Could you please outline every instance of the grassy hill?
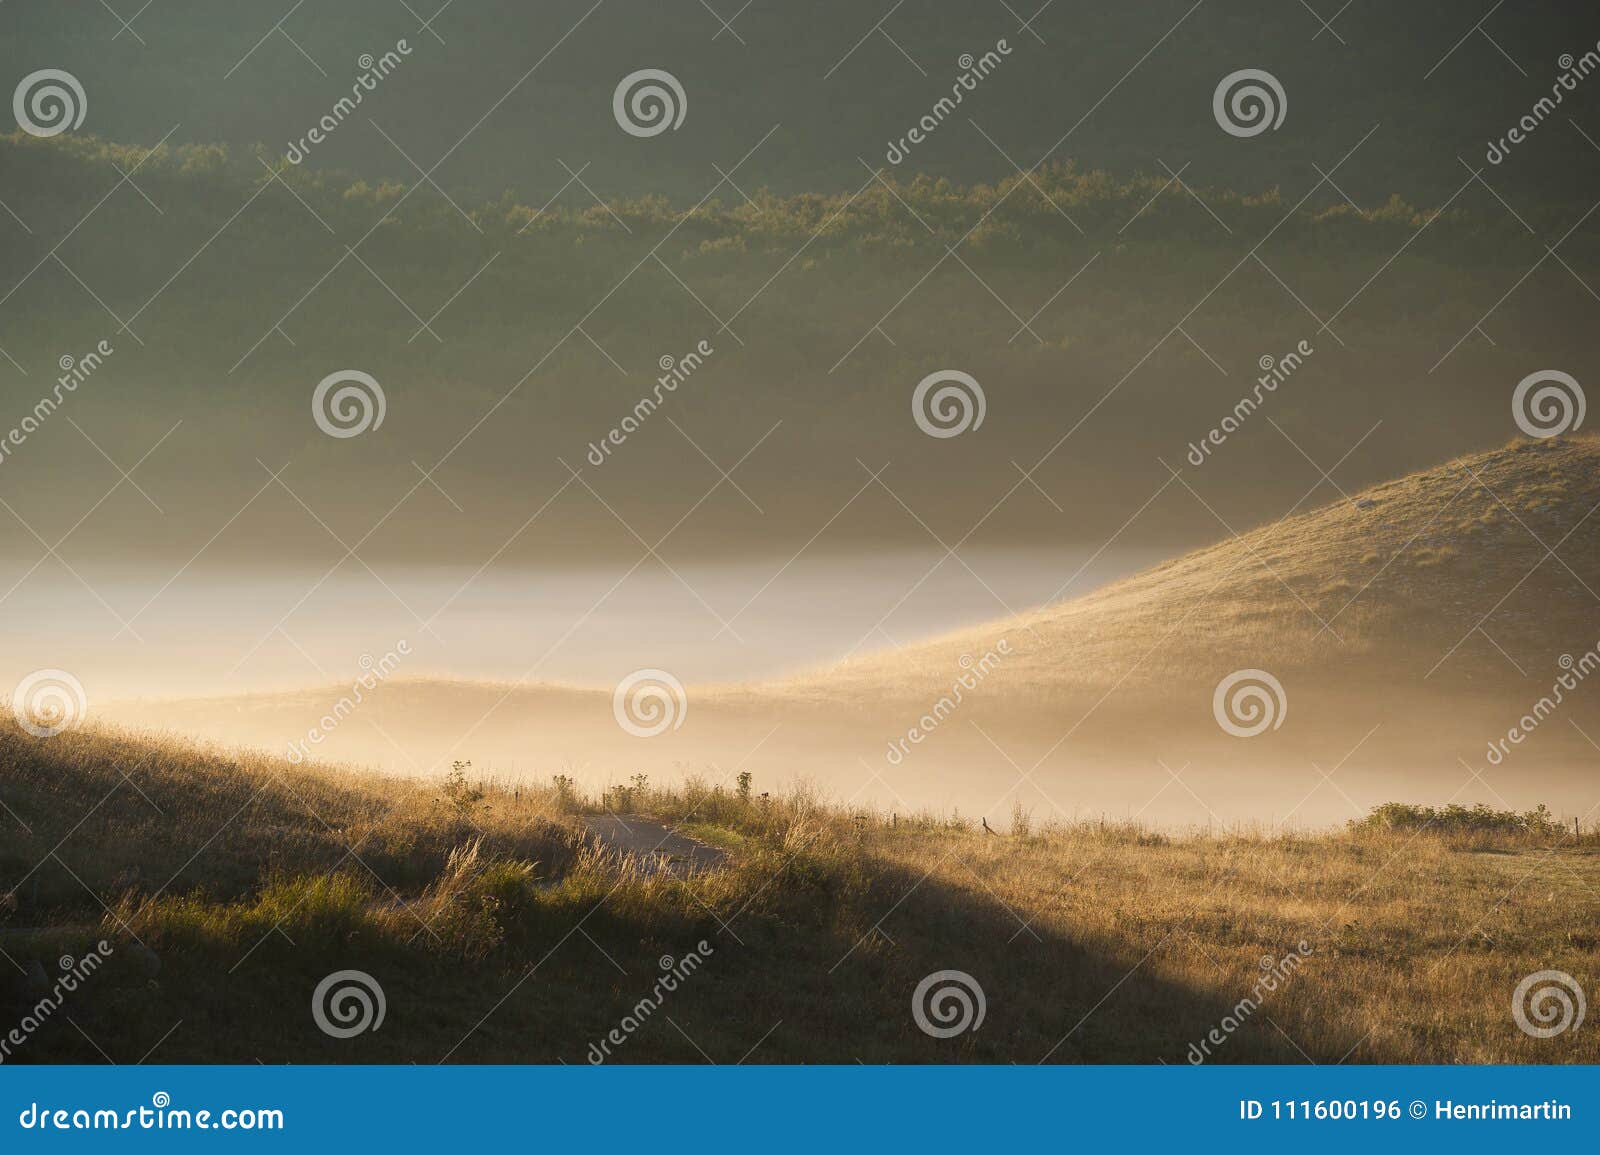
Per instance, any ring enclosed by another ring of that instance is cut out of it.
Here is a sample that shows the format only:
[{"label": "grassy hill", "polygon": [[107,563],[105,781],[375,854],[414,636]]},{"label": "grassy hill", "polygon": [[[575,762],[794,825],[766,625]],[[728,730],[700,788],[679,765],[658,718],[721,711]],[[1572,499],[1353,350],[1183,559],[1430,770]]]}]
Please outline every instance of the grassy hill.
[{"label": "grassy hill", "polygon": [[[0,724],[0,895],[0,1010],[11,1023],[33,1013],[62,954],[80,958],[100,938],[111,947],[110,961],[73,991],[6,1061],[586,1062],[590,1045],[634,1015],[614,1062],[1192,1061],[1191,1047],[1231,1020],[1210,1061],[1589,1061],[1599,1058],[1593,1031],[1532,1040],[1508,1016],[1509,993],[1526,973],[1555,967],[1585,976],[1595,956],[1593,897],[1600,875],[1596,838],[1530,818],[1392,825],[1388,820],[1310,838],[1244,830],[1175,838],[1133,825],[1031,823],[1001,837],[948,818],[859,814],[822,806],[802,792],[773,796],[698,781],[670,791],[639,785],[625,802],[730,849],[728,868],[679,878],[596,853],[575,823],[600,803],[558,784],[510,789],[467,778],[422,784],[292,766],[82,729],[42,740]],[[373,976],[387,1000],[382,1028],[341,1040],[322,1033],[311,1015],[314,988],[329,974],[354,968]],[[927,974],[963,970],[985,991],[986,1016],[977,1030],[937,1039],[916,1028],[912,993]],[[665,964],[696,951],[702,965],[652,1011],[639,1010]],[[1264,967],[1282,977],[1263,992]]]},{"label": "grassy hill", "polygon": [[[617,726],[610,689],[394,679],[376,688],[320,748],[327,757],[435,774],[459,757],[522,778],[568,772],[596,789],[640,771],[678,778],[686,767],[717,774],[748,764],[769,779],[810,778],[838,798],[865,798],[902,811],[938,803],[1004,823],[1016,798],[1060,818],[1107,812],[1175,825],[1274,817],[1326,825],[1388,800],[1466,800],[1522,809],[1544,800],[1570,816],[1593,806],[1594,737],[1600,736],[1600,686],[1584,683],[1600,633],[1594,574],[1600,571],[1600,443],[1585,437],[1516,442],[1304,510],[1086,595],[955,634],[763,685],[690,687],[682,728],[642,741]],[[285,695],[108,704],[101,716],[123,725],[162,728],[282,752],[348,691],[322,686]],[[1219,727],[1213,693],[1221,680],[1239,670],[1264,670],[1282,685],[1282,723],[1246,741]],[[1195,470],[1170,484],[1168,495],[1208,519]],[[1490,756],[1489,748],[1535,709],[1542,713],[1529,738]],[[1544,712],[1567,658],[1575,684]],[[1194,796],[1171,786],[1168,768],[1185,767]],[[913,726],[925,737],[904,745]]]},{"label": "grassy hill", "polygon": [[1519,440],[1354,493],[1237,534],[1207,511],[1202,477],[1189,470],[1171,486],[1226,538],[1085,596],[901,651],[854,661],[794,685],[851,698],[861,692],[923,694],[944,679],[961,653],[982,654],[1004,633],[1014,652],[985,683],[984,696],[1064,696],[1122,689],[1161,692],[1179,684],[1210,683],[1242,665],[1264,667],[1282,676],[1306,673],[1348,689],[1422,691],[1425,680],[1442,688],[1519,685],[1522,672],[1543,675],[1561,653],[1576,656],[1600,644],[1600,474],[1600,438]]}]

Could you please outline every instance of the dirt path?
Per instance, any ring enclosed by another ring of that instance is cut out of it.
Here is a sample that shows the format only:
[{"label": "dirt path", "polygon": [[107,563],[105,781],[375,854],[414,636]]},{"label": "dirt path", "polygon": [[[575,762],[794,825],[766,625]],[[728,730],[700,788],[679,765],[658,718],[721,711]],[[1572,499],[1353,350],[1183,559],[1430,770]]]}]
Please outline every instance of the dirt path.
[{"label": "dirt path", "polygon": [[720,867],[730,859],[727,852],[684,835],[657,820],[634,814],[621,815],[589,816],[583,819],[586,828],[606,849],[638,857],[647,872],[663,871],[677,875]]}]

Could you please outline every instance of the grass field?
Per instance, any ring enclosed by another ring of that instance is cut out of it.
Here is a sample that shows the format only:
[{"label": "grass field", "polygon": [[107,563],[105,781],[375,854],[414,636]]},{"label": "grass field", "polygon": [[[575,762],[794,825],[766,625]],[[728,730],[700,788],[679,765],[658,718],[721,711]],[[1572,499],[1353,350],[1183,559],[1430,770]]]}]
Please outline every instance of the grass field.
[{"label": "grass field", "polygon": [[[102,938],[113,956],[10,1049],[7,1061],[578,1062],[631,1015],[611,1062],[1169,1062],[1463,1062],[1600,1061],[1593,1027],[1538,1040],[1517,1029],[1510,1001],[1524,975],[1556,968],[1592,985],[1600,939],[1600,835],[1537,824],[1368,827],[1315,834],[1246,830],[1175,835],[1124,825],[1035,823],[1022,813],[1005,836],[951,818],[842,812],[802,792],[742,797],[736,784],[636,789],[626,804],[730,850],[728,868],[684,877],[606,855],[585,840],[578,816],[597,807],[563,784],[509,787],[472,778],[425,782],[307,770],[105,731],[80,730],[37,740],[7,722],[0,729],[0,887],[5,893],[0,965],[13,976],[2,1028],[33,1015],[62,954],[79,958]],[[344,1040],[323,1034],[311,1016],[312,991],[327,974],[364,970],[383,987],[387,1011],[381,1027]],[[917,983],[940,970],[966,971],[985,993],[982,1025],[947,1039],[924,1034],[911,1012]],[[695,953],[700,966],[655,1004],[647,1001],[666,965]]]}]

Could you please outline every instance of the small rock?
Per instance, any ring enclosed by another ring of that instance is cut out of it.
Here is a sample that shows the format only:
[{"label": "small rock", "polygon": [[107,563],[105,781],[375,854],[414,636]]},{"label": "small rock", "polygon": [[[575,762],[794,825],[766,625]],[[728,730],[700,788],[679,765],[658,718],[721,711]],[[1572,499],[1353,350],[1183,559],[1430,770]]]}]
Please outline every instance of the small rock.
[{"label": "small rock", "polygon": [[1376,506],[1377,502],[1373,499],[1369,498],[1363,498],[1356,501],[1356,507],[1361,510],[1370,509]]}]

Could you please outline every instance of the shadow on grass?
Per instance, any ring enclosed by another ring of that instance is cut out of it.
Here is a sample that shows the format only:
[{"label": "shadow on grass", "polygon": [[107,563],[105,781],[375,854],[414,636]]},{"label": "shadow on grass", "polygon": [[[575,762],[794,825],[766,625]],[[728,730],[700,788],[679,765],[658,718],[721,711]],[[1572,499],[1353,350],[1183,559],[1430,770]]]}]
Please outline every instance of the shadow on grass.
[{"label": "shadow on grass", "polygon": [[[1273,1002],[1239,1016],[1239,1001],[1249,990],[1201,991],[1157,977],[1161,955],[1186,936],[1175,926],[1145,945],[1149,957],[1113,958],[1028,926],[998,901],[863,856],[767,848],[724,871],[681,878],[612,875],[592,861],[562,878],[484,901],[482,892],[441,907],[377,908],[352,875],[336,886],[305,879],[228,909],[204,901],[164,900],[159,916],[127,916],[151,950],[112,929],[113,961],[46,1019],[10,1061],[304,1062],[585,1062],[604,1052],[612,1062],[902,1063],[1185,1062],[1190,1046],[1233,1015],[1241,1023],[1212,1061],[1303,1062],[1306,1057],[1268,1021]],[[363,970],[381,985],[387,1009],[381,1027],[348,1039],[330,1038],[313,1021],[311,992],[327,974]],[[913,993],[924,976],[947,969],[968,973],[984,993],[985,1013],[977,1029],[938,1039],[921,1030],[913,1014]],[[86,948],[87,934],[64,932],[14,941],[7,950],[22,967]],[[1323,1027],[1319,1059],[1337,1059],[1354,1044]],[[39,996],[20,978],[10,1013],[19,1022]],[[667,992],[657,982],[693,952],[699,963]]]},{"label": "shadow on grass", "polygon": [[[0,1034],[16,1025],[26,1036],[5,1061],[388,1062],[587,1062],[591,1046],[610,1039],[609,1062],[1185,1062],[1189,1049],[1232,1016],[1242,1023],[1214,1053],[1215,1061],[1304,1061],[1274,1023],[1273,998],[1241,1015],[1247,988],[1162,978],[1176,954],[1205,951],[1180,925],[1153,925],[1114,950],[1025,923],[976,877],[954,886],[951,871],[922,875],[841,836],[835,825],[747,832],[730,868],[687,876],[627,870],[583,850],[576,830],[519,790],[470,815],[449,809],[425,785],[297,773],[279,761],[215,754],[123,735],[71,731],[43,743],[0,721],[0,797],[9,809],[0,848]],[[327,1036],[312,1018],[312,992],[328,974],[353,968],[371,974],[385,995],[383,1025],[346,1040]],[[946,1039],[925,1034],[913,1016],[913,993],[928,974],[964,971],[984,993],[982,1024]],[[102,937],[115,948],[109,964],[69,993],[56,991],[61,955],[79,958]],[[681,960],[692,950],[705,955],[698,969],[668,992],[657,991],[664,957]],[[1338,1060],[1358,1041],[1318,1022],[1312,1058]],[[949,833],[952,856],[970,835]]]}]

